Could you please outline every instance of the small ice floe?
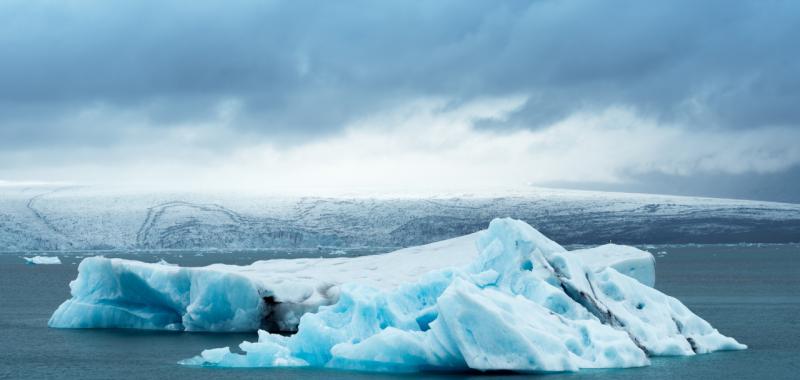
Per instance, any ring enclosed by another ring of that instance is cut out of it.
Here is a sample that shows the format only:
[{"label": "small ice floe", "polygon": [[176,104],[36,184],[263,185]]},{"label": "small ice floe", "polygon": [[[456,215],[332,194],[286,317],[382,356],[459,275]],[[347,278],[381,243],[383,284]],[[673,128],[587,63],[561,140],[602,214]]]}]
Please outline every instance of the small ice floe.
[{"label": "small ice floe", "polygon": [[176,264],[170,263],[165,260],[162,257],[156,264],[168,266],[178,266],[178,264]]},{"label": "small ice floe", "polygon": [[33,257],[23,257],[26,261],[27,264],[36,265],[59,264],[62,264],[61,260],[56,256],[35,256]]},{"label": "small ice floe", "polygon": [[347,252],[343,250],[337,250],[330,252],[329,255],[334,256],[342,256],[347,254]]}]

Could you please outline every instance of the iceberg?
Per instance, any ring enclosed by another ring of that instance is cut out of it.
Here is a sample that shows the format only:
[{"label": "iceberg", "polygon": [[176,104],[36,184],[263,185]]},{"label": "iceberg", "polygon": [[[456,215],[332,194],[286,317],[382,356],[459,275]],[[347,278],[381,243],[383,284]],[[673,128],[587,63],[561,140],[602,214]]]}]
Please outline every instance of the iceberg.
[{"label": "iceberg", "polygon": [[27,264],[43,265],[50,264],[48,265],[57,264],[61,264],[60,258],[56,256],[36,256],[32,257],[23,257]]},{"label": "iceberg", "polygon": [[[747,348],[734,339],[724,336],[678,301],[609,266],[594,269],[582,260],[587,252],[569,252],[522,221],[496,218],[477,240],[478,256],[469,265],[432,271],[415,281],[387,291],[355,282],[342,285],[338,302],[302,316],[296,335],[288,336],[259,331],[258,342],[243,342],[240,347],[244,354],[231,352],[227,347],[208,350],[180,364],[229,367],[307,366],[376,371],[475,370],[508,370],[530,372],[575,371],[584,368],[623,368],[649,365],[649,355],[687,355]],[[620,266],[637,269],[630,273],[641,274],[642,263],[623,260]],[[626,256],[609,253],[589,262]],[[614,246],[605,246],[601,250],[613,250]]]},{"label": "iceberg", "polygon": [[207,350],[180,363],[193,366],[248,367],[305,366],[376,371],[477,370],[509,370],[527,372],[575,371],[584,368],[622,368],[648,365],[651,355],[692,355],[722,350],[739,350],[747,347],[720,333],[677,300],[654,289],[654,259],[649,253],[630,247],[607,245],[586,250],[568,251],[520,220],[494,219],[487,230],[449,240],[374,256],[259,261],[248,266],[213,265],[196,269],[98,257],[85,258],[80,264],[78,278],[70,284],[72,298],[63,303],[48,321],[51,327],[113,327],[199,331],[258,331],[258,341],[241,343],[239,354],[226,347]]}]

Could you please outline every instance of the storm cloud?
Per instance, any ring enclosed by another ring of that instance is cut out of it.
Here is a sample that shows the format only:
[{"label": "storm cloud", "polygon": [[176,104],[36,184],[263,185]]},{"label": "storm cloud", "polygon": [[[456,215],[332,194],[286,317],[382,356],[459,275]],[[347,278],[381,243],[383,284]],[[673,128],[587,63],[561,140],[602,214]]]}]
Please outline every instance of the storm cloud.
[{"label": "storm cloud", "polygon": [[[582,115],[592,133],[602,138],[593,121],[614,125],[604,115],[620,113],[690,139],[697,134],[755,141],[741,151],[760,151],[781,162],[773,165],[737,165],[734,158],[709,168],[695,162],[719,151],[688,143],[684,167],[673,169],[656,162],[644,169],[615,164],[604,178],[541,178],[531,174],[531,181],[624,183],[659,176],[789,174],[800,162],[793,147],[774,143],[796,137],[800,122],[800,23],[800,4],[790,1],[559,1],[323,1],[199,1],[4,1],[0,12],[0,179],[28,179],[26,172],[49,178],[52,170],[96,165],[99,158],[112,167],[151,156],[181,166],[180,160],[211,163],[265,146],[301,147],[343,137],[353,128],[421,102],[435,102],[435,112],[446,113],[490,99],[524,99],[499,117],[474,116],[467,124],[475,133],[495,136],[546,131]],[[656,148],[662,139],[642,142],[640,134],[630,134],[631,142]],[[787,175],[788,186],[800,187],[793,175]],[[530,173],[541,171],[531,159]],[[670,149],[682,149],[669,139]],[[624,141],[629,135],[615,134]]]}]

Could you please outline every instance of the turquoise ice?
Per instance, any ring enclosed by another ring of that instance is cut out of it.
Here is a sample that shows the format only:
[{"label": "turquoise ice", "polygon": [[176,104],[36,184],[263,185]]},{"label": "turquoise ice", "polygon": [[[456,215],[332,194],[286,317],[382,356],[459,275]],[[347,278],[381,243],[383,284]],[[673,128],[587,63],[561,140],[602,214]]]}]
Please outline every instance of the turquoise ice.
[{"label": "turquoise ice", "polygon": [[341,285],[337,302],[301,316],[296,335],[286,336],[260,331],[258,342],[244,342],[239,346],[244,353],[235,353],[226,348],[206,350],[196,357],[180,362],[186,365],[235,367],[307,366],[379,371],[458,370],[573,371],[583,368],[623,368],[649,365],[649,356],[668,355],[687,355],[747,348],[732,338],[724,336],[678,301],[648,286],[653,277],[642,260],[620,260],[617,266],[643,277],[644,281],[622,274],[613,266],[591,266],[584,262],[585,252],[569,252],[522,221],[496,218],[477,238],[477,254],[468,264],[430,271],[416,281],[388,289],[352,282]]}]

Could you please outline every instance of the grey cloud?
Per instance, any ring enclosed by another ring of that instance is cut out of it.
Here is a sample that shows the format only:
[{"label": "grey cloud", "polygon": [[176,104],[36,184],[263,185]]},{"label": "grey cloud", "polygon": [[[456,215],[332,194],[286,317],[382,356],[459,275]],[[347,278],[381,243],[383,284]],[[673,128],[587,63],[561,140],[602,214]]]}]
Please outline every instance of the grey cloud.
[{"label": "grey cloud", "polygon": [[622,183],[592,183],[554,182],[541,185],[563,188],[579,188],[588,190],[633,192],[695,196],[699,195],[714,197],[740,199],[751,199],[795,203],[800,203],[800,166],[794,166],[784,172],[776,173],[756,173],[738,174],[716,173],[699,176],[684,176],[659,173],[650,173],[641,175],[633,174],[628,182]]},{"label": "grey cloud", "polygon": [[[444,97],[456,103],[493,95],[529,94],[528,104],[508,120],[480,122],[484,128],[536,128],[579,111],[618,106],[630,107],[645,115],[698,128],[748,129],[769,126],[798,127],[800,118],[800,50],[794,46],[800,38],[800,3],[789,1],[676,0],[667,2],[567,0],[557,1],[269,1],[238,1],[220,2],[174,1],[63,1],[3,1],[0,6],[0,146],[6,153],[30,148],[104,146],[122,141],[132,127],[147,135],[175,127],[216,122],[218,105],[232,98],[241,103],[239,112],[229,127],[250,138],[303,140],[336,132],[349,121],[418,97]],[[112,117],[88,125],[74,122],[76,113],[103,106],[110,114],[134,115],[132,126]]]},{"label": "grey cloud", "polygon": [[678,1],[653,4],[635,1],[437,2],[269,2],[239,1],[214,4],[202,2],[25,2],[5,2],[0,13],[0,84],[0,105],[5,112],[21,103],[47,106],[55,113],[82,103],[99,102],[134,108],[151,102],[172,103],[171,112],[154,114],[157,123],[160,117],[191,120],[219,99],[234,96],[244,100],[248,117],[240,123],[269,133],[322,131],[339,128],[345,121],[393,101],[424,95],[461,99],[513,92],[533,93],[532,101],[516,121],[524,126],[548,121],[579,109],[621,104],[667,118],[680,118],[722,126],[796,125],[800,119],[800,109],[794,106],[800,99],[800,53],[792,45],[800,35],[800,5],[786,1]]}]

